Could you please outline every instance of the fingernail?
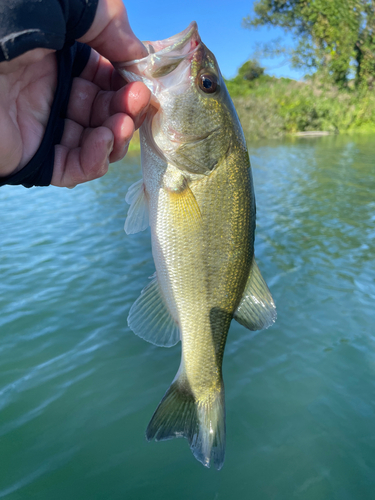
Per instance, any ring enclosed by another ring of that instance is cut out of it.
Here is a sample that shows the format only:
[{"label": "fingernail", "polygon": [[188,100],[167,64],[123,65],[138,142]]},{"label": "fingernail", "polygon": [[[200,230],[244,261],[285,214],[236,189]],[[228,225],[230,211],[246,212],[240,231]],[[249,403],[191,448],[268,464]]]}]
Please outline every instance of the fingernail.
[{"label": "fingernail", "polygon": [[123,158],[127,153],[129,147],[130,141],[132,139],[129,139],[124,145],[122,152],[121,158]]},{"label": "fingernail", "polygon": [[112,153],[114,145],[114,141],[112,138],[112,140],[108,142],[107,147],[108,154],[107,152],[108,157],[111,153]]},{"label": "fingernail", "polygon": [[142,124],[147,114],[147,108],[140,112],[140,113],[134,121],[135,130],[138,130]]}]

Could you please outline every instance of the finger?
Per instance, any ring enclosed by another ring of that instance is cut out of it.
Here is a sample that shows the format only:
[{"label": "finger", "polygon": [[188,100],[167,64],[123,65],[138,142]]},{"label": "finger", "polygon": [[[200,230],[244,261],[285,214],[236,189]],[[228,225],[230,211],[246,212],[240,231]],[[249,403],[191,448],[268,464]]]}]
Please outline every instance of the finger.
[{"label": "finger", "polygon": [[127,82],[121,74],[114,68],[114,70],[112,73],[111,89],[116,91],[123,87]]},{"label": "finger", "polygon": [[[80,75],[80,78],[90,81],[96,85],[103,90],[112,90],[113,73],[117,73],[111,63],[107,59],[100,55],[95,50],[91,50],[90,56],[88,61],[85,67]],[[122,86],[126,83],[124,79],[122,79]],[[117,76],[116,79],[117,82]]]},{"label": "finger", "polygon": [[150,103],[151,97],[151,92],[142,82],[134,82],[128,84],[116,92],[113,96],[111,103],[110,112],[124,112],[132,118],[137,128],[141,125],[138,122],[140,117],[143,117]]},{"label": "finger", "polygon": [[79,40],[88,44],[109,60],[113,62],[120,62],[132,60],[147,56],[147,51],[141,42],[135,36],[130,27],[124,5],[121,0],[101,0],[98,4],[97,10],[93,24],[85,35]]},{"label": "finger", "polygon": [[[134,133],[135,128],[133,120],[129,116],[122,113],[118,113],[110,117],[104,122],[103,126],[109,129],[113,135],[113,147],[112,152],[109,158],[110,162],[118,161],[124,157],[127,151],[129,143]],[[80,147],[86,139],[88,135],[92,132],[93,128],[85,128],[72,120],[66,118],[65,122],[63,135],[60,144],[69,149],[74,149]]]},{"label": "finger", "polygon": [[100,90],[98,86],[91,82],[80,78],[74,78],[67,110],[67,118],[79,124],[84,127],[88,127],[90,124],[92,109],[95,101]]},{"label": "finger", "polygon": [[65,119],[63,135],[61,139],[60,144],[70,149],[74,149],[80,146],[83,134],[86,129],[81,125],[74,121],[69,119]]},{"label": "finger", "polygon": [[99,92],[93,104],[91,118],[91,126],[100,126],[112,115],[116,113],[124,113],[130,116],[135,123],[136,128],[139,128],[141,118],[144,114],[149,104],[151,98],[151,94],[148,88],[142,82],[134,82],[127,85],[116,92]]},{"label": "finger", "polygon": [[51,184],[56,186],[72,188],[78,184],[92,180],[101,177],[107,172],[109,163],[109,157],[113,148],[114,138],[111,130],[105,127],[99,127],[91,131],[82,142],[82,146],[71,150],[67,147],[62,145],[55,146],[55,158],[54,167]]},{"label": "finger", "polygon": [[100,91],[98,87],[93,83],[81,78],[74,78],[71,93],[67,110],[67,118],[79,124],[84,127],[93,126],[101,126],[111,115],[119,112],[127,114],[132,117],[135,122],[137,129],[140,124],[140,115],[144,114],[150,102],[151,94],[148,88],[140,82],[135,82],[127,85],[116,92],[112,91]]},{"label": "finger", "polygon": [[[103,125],[103,127],[107,127],[112,133],[114,138],[112,151],[109,158],[110,163],[121,160],[125,156],[131,139],[135,130],[133,120],[127,115],[119,113],[110,117]],[[91,134],[92,128],[86,128],[81,135],[79,145],[83,143],[88,135]]]},{"label": "finger", "polygon": [[88,61],[80,76],[80,78],[90,81],[94,83],[104,90],[118,90],[126,84],[124,77],[118,73],[111,63],[107,59],[102,56],[95,50],[91,50],[90,56]]},{"label": "finger", "polygon": [[96,96],[95,100],[92,106],[90,121],[90,126],[97,127],[103,124],[105,120],[111,116],[111,102],[116,92],[106,91],[99,91]]},{"label": "finger", "polygon": [[104,126],[110,129],[114,137],[113,149],[110,155],[109,159],[110,163],[121,160],[125,155],[127,151],[130,141],[133,135],[135,129],[133,120],[129,116],[119,113],[112,116],[107,120],[105,121]]}]

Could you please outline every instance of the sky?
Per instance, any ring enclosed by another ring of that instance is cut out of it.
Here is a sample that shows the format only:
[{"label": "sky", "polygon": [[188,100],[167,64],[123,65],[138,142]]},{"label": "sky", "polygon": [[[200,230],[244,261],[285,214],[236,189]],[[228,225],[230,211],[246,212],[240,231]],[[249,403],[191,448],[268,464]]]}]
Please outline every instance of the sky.
[{"label": "sky", "polygon": [[[196,20],[202,40],[215,55],[222,73],[228,79],[235,76],[239,67],[251,57],[255,49],[256,42],[266,42],[281,36],[288,43],[292,42],[291,38],[278,28],[264,28],[249,30],[241,27],[242,19],[251,13],[256,0],[217,0],[213,1],[195,0],[124,0],[131,26],[138,39],[152,41],[164,39],[180,32],[188,26],[191,21]],[[303,77],[303,72],[290,67],[290,65],[282,59],[260,59],[261,65],[266,68],[268,74],[279,77],[287,77],[299,80]]]}]

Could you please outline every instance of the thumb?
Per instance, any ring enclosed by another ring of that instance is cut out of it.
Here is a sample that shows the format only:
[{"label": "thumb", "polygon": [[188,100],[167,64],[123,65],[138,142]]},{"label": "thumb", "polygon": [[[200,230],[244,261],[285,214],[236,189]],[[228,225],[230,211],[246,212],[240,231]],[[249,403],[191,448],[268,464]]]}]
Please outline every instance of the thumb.
[{"label": "thumb", "polygon": [[92,25],[89,30],[79,41],[88,44],[103,56],[113,62],[123,62],[144,57],[148,54],[147,51],[141,42],[134,34],[129,24],[125,7],[121,0],[99,0],[95,17]]},{"label": "thumb", "polygon": [[114,138],[112,133],[107,127],[99,127],[90,130],[84,137],[80,147],[71,149],[67,146],[59,145],[55,145],[55,157],[53,173],[51,184],[55,186],[72,188],[78,184],[90,181],[103,176],[107,172],[109,164],[109,157],[112,151],[114,143]]}]

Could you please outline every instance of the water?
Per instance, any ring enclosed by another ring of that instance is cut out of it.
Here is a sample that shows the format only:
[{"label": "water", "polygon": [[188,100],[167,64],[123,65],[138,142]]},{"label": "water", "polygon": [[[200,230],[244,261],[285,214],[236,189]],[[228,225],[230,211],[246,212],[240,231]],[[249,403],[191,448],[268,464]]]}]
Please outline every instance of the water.
[{"label": "water", "polygon": [[278,308],[278,322],[268,331],[250,332],[232,321],[224,361],[227,410],[227,450],[225,466],[220,472],[206,469],[194,459],[185,440],[147,444],[143,433],[152,414],[179,366],[180,348],[159,349],[137,338],[126,326],[127,312],[154,270],[148,231],[127,237],[122,229],[127,209],[123,199],[128,187],[139,178],[138,157],[130,157],[122,164],[114,165],[108,176],[70,191],[53,188],[1,188],[0,265],[0,498],[51,500],[184,499],[360,500],[375,498],[375,195],[375,137],[338,137],[274,141],[251,147],[258,211],[256,259],[271,289]]}]

